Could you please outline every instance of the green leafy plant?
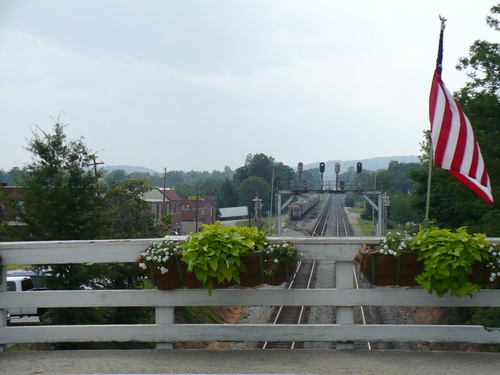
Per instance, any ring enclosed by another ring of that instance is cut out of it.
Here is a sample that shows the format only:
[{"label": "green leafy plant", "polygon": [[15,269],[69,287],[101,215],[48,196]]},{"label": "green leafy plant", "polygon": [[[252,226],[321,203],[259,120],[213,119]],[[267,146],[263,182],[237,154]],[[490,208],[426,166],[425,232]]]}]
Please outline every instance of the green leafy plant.
[{"label": "green leafy plant", "polygon": [[269,258],[266,260],[267,264],[265,271],[266,275],[272,275],[274,271],[275,271],[279,264],[295,264],[300,260],[301,254],[297,252],[296,248],[290,243],[285,241],[280,243],[267,244],[264,249],[264,253],[268,255]]},{"label": "green leafy plant", "polygon": [[188,271],[195,273],[196,277],[208,290],[209,295],[211,295],[214,281],[221,283],[225,281],[229,282],[233,281],[239,284],[240,280],[240,272],[246,271],[246,267],[241,258],[256,250],[262,250],[267,240],[263,232],[259,232],[257,228],[240,227],[232,226],[221,226],[218,220],[214,225],[203,225],[202,231],[190,235],[185,243],[181,244],[182,252],[182,261],[186,263],[188,267]]},{"label": "green leafy plant", "polygon": [[418,233],[411,242],[412,251],[417,254],[417,259],[424,262],[424,271],[416,277],[416,281],[430,293],[435,292],[439,297],[448,292],[452,295],[460,297],[467,295],[472,296],[473,292],[479,291],[481,287],[469,280],[469,276],[472,272],[472,265],[476,262],[489,261],[491,252],[489,251],[490,245],[483,234],[468,234],[465,228],[460,228],[454,231],[432,227]]}]

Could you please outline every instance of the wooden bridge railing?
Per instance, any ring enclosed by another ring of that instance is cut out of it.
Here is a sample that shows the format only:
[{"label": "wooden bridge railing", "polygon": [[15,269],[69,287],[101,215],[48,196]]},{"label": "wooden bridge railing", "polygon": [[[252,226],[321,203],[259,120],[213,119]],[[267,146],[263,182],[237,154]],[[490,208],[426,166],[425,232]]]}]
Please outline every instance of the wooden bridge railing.
[{"label": "wooden bridge railing", "polygon": [[[175,341],[207,342],[212,341],[326,341],[345,342],[354,340],[494,343],[500,343],[500,331],[479,326],[427,325],[363,325],[353,324],[353,306],[449,306],[475,307],[479,306],[500,307],[500,290],[483,290],[472,297],[459,298],[450,296],[436,297],[421,289],[388,288],[358,289],[353,288],[353,259],[362,243],[378,243],[379,238],[373,237],[329,238],[292,238],[280,237],[271,239],[277,241],[289,240],[295,244],[306,260],[335,261],[337,285],[336,289],[289,290],[278,288],[248,289],[218,289],[210,297],[205,290],[104,290],[50,291],[28,293],[6,292],[7,264],[49,264],[133,262],[139,253],[149,245],[152,239],[129,240],[75,241],[19,242],[0,242],[0,281],[0,351],[8,344],[16,343],[134,341],[155,342],[159,348],[172,348]],[[180,306],[277,306],[337,306],[337,324],[285,325],[253,324],[174,324],[174,308]],[[156,324],[116,325],[6,326],[6,313],[8,308],[41,306],[51,308],[80,307],[103,307],[110,306],[129,307],[150,306],[156,309]]]}]

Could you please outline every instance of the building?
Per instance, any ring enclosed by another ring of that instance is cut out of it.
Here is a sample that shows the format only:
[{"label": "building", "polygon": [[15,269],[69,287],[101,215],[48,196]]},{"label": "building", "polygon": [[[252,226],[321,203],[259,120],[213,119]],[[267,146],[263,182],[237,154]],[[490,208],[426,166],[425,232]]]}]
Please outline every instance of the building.
[{"label": "building", "polygon": [[[15,213],[13,209],[8,202],[7,197],[11,197],[17,201],[22,205],[23,203],[23,199],[22,188],[18,187],[8,186],[2,186],[0,189],[2,189],[4,194],[0,194],[0,220],[7,223],[10,228],[19,229],[25,225]],[[5,240],[6,234],[0,231],[0,240]]]},{"label": "building", "polygon": [[236,206],[238,207],[234,207],[220,208],[220,216],[221,220],[242,220],[247,219],[249,214],[248,211],[248,207],[246,206]]},{"label": "building", "polygon": [[157,191],[160,192],[163,202],[163,196],[165,200],[164,212],[162,214],[172,214],[172,220],[171,231],[180,234],[181,232],[181,226],[183,219],[181,207],[183,206],[181,202],[182,198],[175,193],[172,189],[166,188],[156,188]]},{"label": "building", "polygon": [[191,196],[187,198],[182,198],[182,208],[181,206],[182,217],[181,234],[187,234],[199,231],[202,227],[203,224],[214,224],[217,220],[217,196]]}]

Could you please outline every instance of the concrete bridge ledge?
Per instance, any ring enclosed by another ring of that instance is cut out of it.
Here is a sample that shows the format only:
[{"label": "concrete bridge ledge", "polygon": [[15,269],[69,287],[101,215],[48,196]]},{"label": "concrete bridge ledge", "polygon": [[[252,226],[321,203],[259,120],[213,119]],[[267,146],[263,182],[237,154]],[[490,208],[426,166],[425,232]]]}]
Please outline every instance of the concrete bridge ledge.
[{"label": "concrete bridge ledge", "polygon": [[452,374],[498,374],[500,367],[500,353],[405,351],[316,350],[154,350],[79,350],[71,351],[5,352],[0,354],[0,367],[2,375],[45,374],[360,374],[408,375],[419,374],[425,375]]}]

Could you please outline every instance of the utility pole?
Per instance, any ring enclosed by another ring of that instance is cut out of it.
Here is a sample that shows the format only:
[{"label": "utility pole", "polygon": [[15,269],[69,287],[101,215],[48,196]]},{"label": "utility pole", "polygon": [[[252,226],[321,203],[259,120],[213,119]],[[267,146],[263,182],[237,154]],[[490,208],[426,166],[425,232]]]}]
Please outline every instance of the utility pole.
[{"label": "utility pole", "polygon": [[96,156],[94,155],[92,155],[94,170],[96,180],[97,178],[97,165],[103,165],[106,163],[102,162],[96,162]]},{"label": "utility pole", "polygon": [[163,216],[167,213],[165,212],[166,198],[165,194],[166,192],[166,181],[167,169],[165,166],[164,170],[163,187],[163,199],[162,212],[162,216]]},{"label": "utility pole", "polygon": [[259,195],[257,191],[256,197],[252,200],[254,202],[255,220],[256,227],[260,230],[261,228],[261,217],[262,199],[259,198]]}]

